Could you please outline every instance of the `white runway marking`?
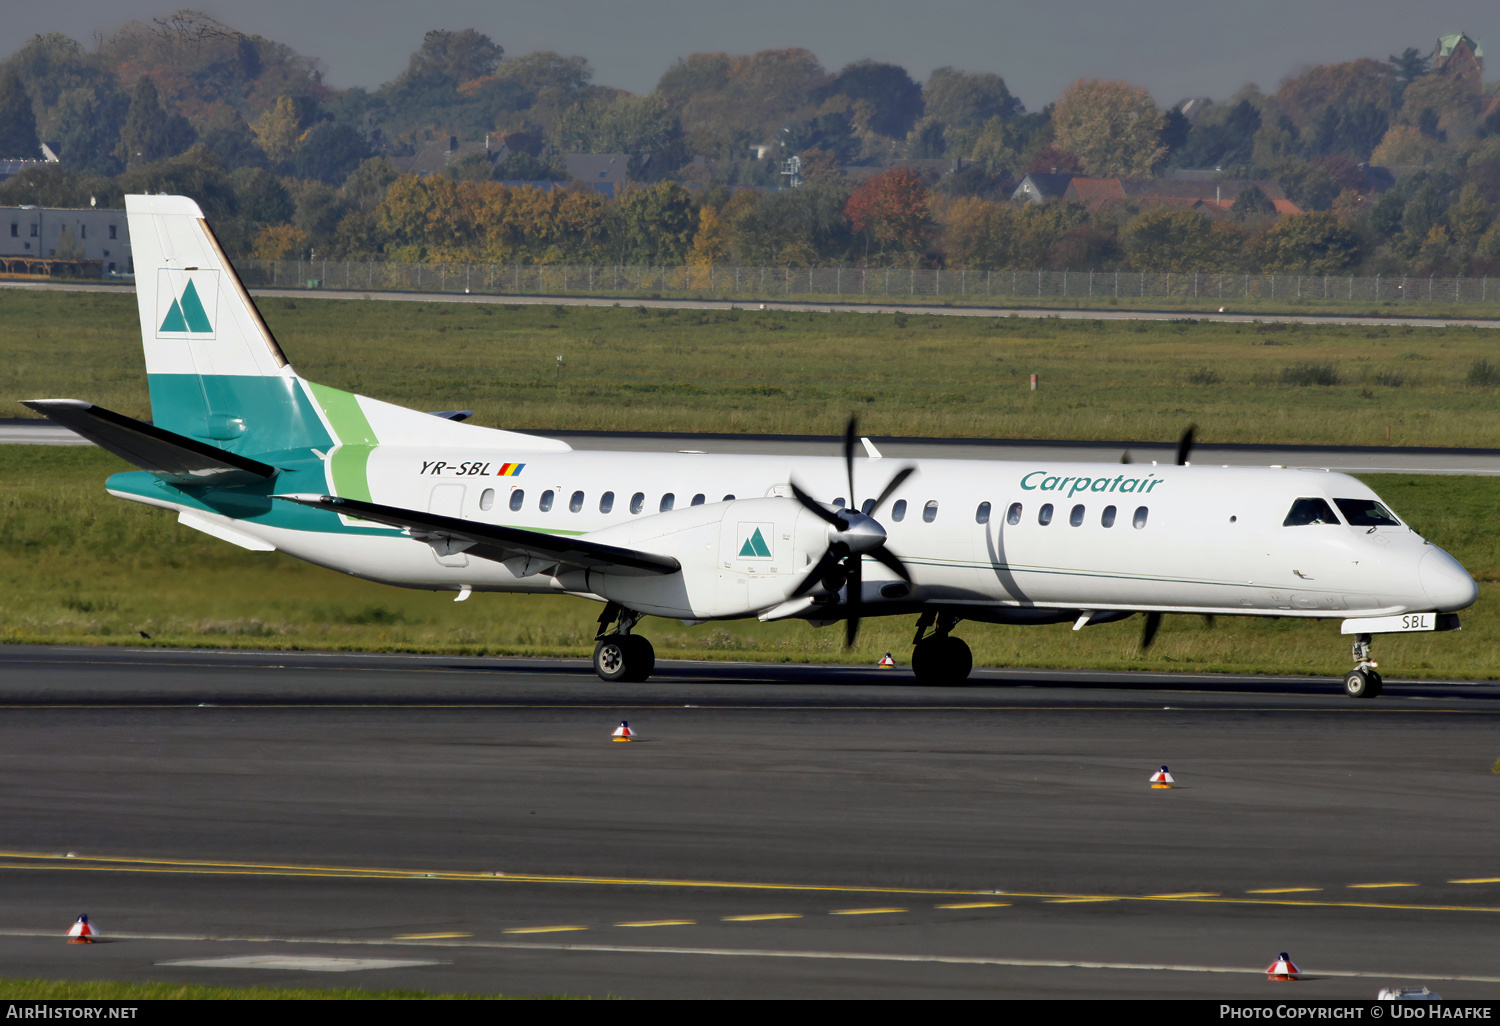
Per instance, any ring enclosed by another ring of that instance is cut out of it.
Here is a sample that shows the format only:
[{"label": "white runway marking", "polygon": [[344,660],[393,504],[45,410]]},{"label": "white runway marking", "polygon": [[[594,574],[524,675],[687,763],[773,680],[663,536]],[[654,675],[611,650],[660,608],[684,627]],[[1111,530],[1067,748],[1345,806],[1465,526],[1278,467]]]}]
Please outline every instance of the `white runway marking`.
[{"label": "white runway marking", "polygon": [[319,972],[340,972],[434,965],[442,963],[434,961],[279,955],[269,954],[157,962],[158,966],[182,966],[187,967],[314,971]]}]

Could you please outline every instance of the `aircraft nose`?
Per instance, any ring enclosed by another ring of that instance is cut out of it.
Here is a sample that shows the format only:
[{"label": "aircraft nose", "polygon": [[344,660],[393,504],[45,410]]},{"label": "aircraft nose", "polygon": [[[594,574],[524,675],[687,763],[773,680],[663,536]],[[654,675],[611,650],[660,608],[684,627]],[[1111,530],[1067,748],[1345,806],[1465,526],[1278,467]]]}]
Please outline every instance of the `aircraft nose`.
[{"label": "aircraft nose", "polygon": [[1467,608],[1477,600],[1478,592],[1476,583],[1463,567],[1447,552],[1434,547],[1423,556],[1419,565],[1419,579],[1424,591],[1438,612],[1451,612]]}]

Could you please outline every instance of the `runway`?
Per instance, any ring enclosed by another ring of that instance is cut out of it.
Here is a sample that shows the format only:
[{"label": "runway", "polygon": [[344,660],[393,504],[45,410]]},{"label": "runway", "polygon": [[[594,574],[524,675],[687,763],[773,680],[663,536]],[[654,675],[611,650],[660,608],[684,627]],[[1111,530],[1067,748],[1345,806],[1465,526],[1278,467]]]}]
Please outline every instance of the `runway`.
[{"label": "runway", "polygon": [[[1193,448],[1192,462],[1200,465],[1261,467],[1270,466],[1311,467],[1353,473],[1401,473],[1500,476],[1500,450],[1433,447],[1402,447],[1227,444],[1199,444]],[[1087,442],[1055,440],[907,438],[877,439],[880,455],[894,459],[961,459],[1062,462],[1117,462],[1127,451],[1136,462],[1174,462],[1176,441],[1137,442]],[[513,428],[564,440],[576,449],[633,452],[670,452],[689,451],[719,454],[834,455],[841,449],[842,439],[830,436],[695,434],[660,432],[606,432]],[[69,445],[93,444],[68,429],[37,418],[0,419],[0,444]]]},{"label": "runway", "polygon": [[[916,688],[908,671],[781,664],[665,663],[646,685],[607,685],[575,661],[2,646],[0,666],[0,953],[8,976],[641,997],[1045,997],[1372,998],[1382,985],[1425,983],[1449,998],[1500,998],[1492,939],[1500,914],[1496,758],[1500,684],[1406,681],[1390,666],[1382,699],[1345,700],[1332,679],[980,670],[967,688]],[[1262,969],[1286,950],[1311,978],[1292,984],[1266,983]],[[61,936],[82,911],[111,943],[69,947]],[[1152,791],[1146,777],[1167,763],[1181,786]],[[643,741],[612,744],[609,732],[627,718]]]}]

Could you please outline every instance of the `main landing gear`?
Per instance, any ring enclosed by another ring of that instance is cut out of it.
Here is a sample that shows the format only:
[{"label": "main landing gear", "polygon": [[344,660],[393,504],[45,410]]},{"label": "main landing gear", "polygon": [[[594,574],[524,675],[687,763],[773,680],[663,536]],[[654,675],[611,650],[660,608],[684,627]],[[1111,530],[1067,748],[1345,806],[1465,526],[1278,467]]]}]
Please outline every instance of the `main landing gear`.
[{"label": "main landing gear", "polygon": [[1370,659],[1370,647],[1372,638],[1370,634],[1358,634],[1352,648],[1352,656],[1356,663],[1355,668],[1348,673],[1344,679],[1344,691],[1351,698],[1372,698],[1378,696],[1382,689],[1382,679],[1376,670],[1377,663]]},{"label": "main landing gear", "polygon": [[[971,651],[964,641],[949,634],[960,618],[951,614],[926,611],[919,616],[913,644],[912,668],[918,684],[925,685],[955,685],[963,683],[969,675],[973,664]],[[926,634],[929,628],[934,628],[931,635]]]},{"label": "main landing gear", "polygon": [[[594,668],[600,679],[611,682],[644,682],[654,670],[655,658],[654,649],[648,639],[629,633],[641,616],[612,602],[606,605],[598,620],[599,625],[593,657]],[[612,622],[615,629],[610,633]]]}]

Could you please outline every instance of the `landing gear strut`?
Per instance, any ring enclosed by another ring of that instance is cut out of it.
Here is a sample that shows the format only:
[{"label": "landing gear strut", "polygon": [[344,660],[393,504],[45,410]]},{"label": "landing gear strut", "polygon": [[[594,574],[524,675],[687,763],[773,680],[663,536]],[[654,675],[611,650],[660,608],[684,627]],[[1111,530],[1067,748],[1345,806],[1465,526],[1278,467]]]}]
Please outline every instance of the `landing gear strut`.
[{"label": "landing gear strut", "polygon": [[[972,668],[972,653],[964,641],[949,634],[960,618],[951,614],[926,611],[919,616],[913,644],[912,667],[917,682],[922,685],[954,685],[964,683]],[[925,633],[932,627],[936,624],[931,635]]]},{"label": "landing gear strut", "polygon": [[1357,666],[1344,677],[1344,690],[1347,695],[1354,698],[1373,698],[1381,693],[1383,680],[1376,670],[1377,663],[1370,659],[1371,634],[1358,634],[1352,648],[1352,656]]},{"label": "landing gear strut", "polygon": [[[642,682],[650,676],[655,664],[654,648],[646,638],[629,633],[642,615],[626,609],[611,601],[600,615],[593,658],[594,667],[600,679],[611,682]],[[612,622],[615,630],[610,632]]]}]

